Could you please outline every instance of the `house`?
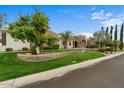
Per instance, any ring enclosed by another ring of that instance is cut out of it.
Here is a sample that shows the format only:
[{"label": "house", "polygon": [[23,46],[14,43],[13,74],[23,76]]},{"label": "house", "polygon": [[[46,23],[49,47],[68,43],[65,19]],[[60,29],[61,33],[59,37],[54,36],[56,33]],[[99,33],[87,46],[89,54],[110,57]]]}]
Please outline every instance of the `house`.
[{"label": "house", "polygon": [[[71,40],[67,42],[67,47],[68,49],[77,48],[85,48],[86,46],[86,42],[87,40],[85,35],[74,35],[76,36],[72,36],[72,40]],[[63,49],[64,47],[64,42],[60,39],[59,38],[58,44],[60,45],[60,49]]]},{"label": "house", "polygon": [[[23,46],[24,47],[30,48],[31,46],[32,45],[28,42],[23,42],[19,40],[17,41],[12,38],[8,33],[5,32],[8,30],[1,30],[0,33],[0,51],[5,51],[7,47],[8,48],[13,48],[13,50],[22,50]],[[85,48],[87,44],[87,39],[85,35],[75,35],[71,37],[73,38],[73,39],[67,42],[67,47],[68,49],[77,48]],[[59,49],[63,49],[64,47],[64,45],[62,39],[57,39],[59,40],[55,43],[58,44],[59,44]],[[47,34],[52,35],[53,35],[58,38],[61,36],[59,34],[49,30],[47,33]]]},{"label": "house", "polygon": [[23,46],[24,47],[30,48],[30,44],[27,42],[22,42],[19,40],[17,41],[12,38],[8,33],[5,32],[8,30],[1,30],[0,33],[0,51],[5,51],[7,47],[8,48],[13,48],[13,50],[22,50]]}]

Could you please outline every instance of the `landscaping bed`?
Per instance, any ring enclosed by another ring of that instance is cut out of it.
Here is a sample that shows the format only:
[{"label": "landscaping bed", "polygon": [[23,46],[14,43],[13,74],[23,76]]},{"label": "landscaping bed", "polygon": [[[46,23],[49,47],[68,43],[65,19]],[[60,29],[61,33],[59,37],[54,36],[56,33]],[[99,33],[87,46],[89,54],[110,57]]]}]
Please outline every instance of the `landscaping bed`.
[{"label": "landscaping bed", "polygon": [[40,62],[37,62],[35,63],[22,61],[18,59],[17,59],[16,55],[18,54],[14,53],[0,53],[0,81],[2,81],[15,78],[31,74],[40,72],[45,71],[56,68],[64,66],[71,64],[73,64],[81,62],[88,60],[97,58],[105,56],[103,53],[92,51],[88,51],[83,54],[70,55],[54,59]]},{"label": "landscaping bed", "polygon": [[17,54],[17,58],[24,61],[31,62],[36,62],[48,60],[57,58],[69,55],[73,55],[80,54],[84,53],[86,51],[73,51],[69,52],[64,52],[56,53],[42,54],[36,55],[32,55],[29,53],[23,54],[25,53]]}]

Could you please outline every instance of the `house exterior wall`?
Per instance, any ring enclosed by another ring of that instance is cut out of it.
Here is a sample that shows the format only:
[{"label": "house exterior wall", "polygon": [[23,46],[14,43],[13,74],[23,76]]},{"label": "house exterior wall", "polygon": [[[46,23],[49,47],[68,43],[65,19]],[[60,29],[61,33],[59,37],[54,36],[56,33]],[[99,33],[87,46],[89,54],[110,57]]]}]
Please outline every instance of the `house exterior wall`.
[{"label": "house exterior wall", "polygon": [[6,33],[6,45],[4,45],[0,44],[0,51],[5,51],[7,47],[8,48],[13,48],[13,50],[22,50],[23,46],[24,47],[30,48],[30,44],[28,42],[24,43],[20,41],[15,41],[10,35]]},{"label": "house exterior wall", "polygon": [[69,41],[67,43],[67,48],[69,49],[73,48],[73,40]]},{"label": "house exterior wall", "polygon": [[[59,49],[64,49],[63,41],[60,39],[59,39],[57,44],[59,44]],[[73,40],[69,41],[67,43],[67,49],[69,49],[73,48]]]}]

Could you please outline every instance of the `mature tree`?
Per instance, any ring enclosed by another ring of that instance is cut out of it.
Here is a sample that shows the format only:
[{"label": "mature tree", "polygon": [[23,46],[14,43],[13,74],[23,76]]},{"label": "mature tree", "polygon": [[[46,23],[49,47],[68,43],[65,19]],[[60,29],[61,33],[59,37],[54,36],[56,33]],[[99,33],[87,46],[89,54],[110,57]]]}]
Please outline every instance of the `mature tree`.
[{"label": "mature tree", "polygon": [[110,38],[110,34],[108,32],[109,28],[107,27],[106,29],[105,40],[106,38],[105,43],[105,47],[110,46],[110,42],[111,42]]},{"label": "mature tree", "polygon": [[67,43],[71,38],[72,40],[72,32],[67,30],[64,32],[60,33],[60,39],[64,40],[63,41],[64,46],[65,50],[67,47]]},{"label": "mature tree", "polygon": [[32,43],[33,47],[33,49],[37,50],[36,51],[36,54],[39,54],[41,49],[43,48],[43,44],[46,42],[46,38],[45,34],[48,30],[49,28],[48,24],[49,25],[48,21],[49,21],[47,16],[42,13],[41,11],[37,10],[36,9],[35,13],[30,16],[20,16],[20,18],[16,21],[10,24],[9,27],[9,32],[12,37],[18,40],[20,40],[24,42],[24,41],[28,41],[28,42]]},{"label": "mature tree", "polygon": [[95,40],[98,45],[99,48],[104,46],[105,45],[106,35],[105,31],[101,30],[103,31],[96,31],[93,35],[94,40]]},{"label": "mature tree", "polygon": [[106,35],[108,35],[108,32],[109,28],[107,26],[106,31]]},{"label": "mature tree", "polygon": [[117,25],[117,23],[115,27],[114,38],[114,48],[116,52],[117,50],[117,37],[118,39],[117,34],[118,30]]},{"label": "mature tree", "polygon": [[113,52],[113,26],[111,26],[110,31],[110,41],[111,53]]},{"label": "mature tree", "polygon": [[117,40],[117,29],[118,31],[117,27],[117,23],[115,27],[114,39],[116,42]]},{"label": "mature tree", "polygon": [[102,31],[104,31],[104,27],[102,25],[101,30]]},{"label": "mature tree", "polygon": [[111,26],[110,33],[110,39],[112,43],[113,36],[112,38],[113,34],[113,26]]},{"label": "mature tree", "polygon": [[51,35],[47,35],[47,44],[51,49],[53,44],[54,45],[55,45],[57,40],[58,40],[57,37]]},{"label": "mature tree", "polygon": [[123,51],[123,32],[124,28],[123,30],[123,24],[121,25],[120,38],[120,47],[119,45],[121,51],[122,49]]}]

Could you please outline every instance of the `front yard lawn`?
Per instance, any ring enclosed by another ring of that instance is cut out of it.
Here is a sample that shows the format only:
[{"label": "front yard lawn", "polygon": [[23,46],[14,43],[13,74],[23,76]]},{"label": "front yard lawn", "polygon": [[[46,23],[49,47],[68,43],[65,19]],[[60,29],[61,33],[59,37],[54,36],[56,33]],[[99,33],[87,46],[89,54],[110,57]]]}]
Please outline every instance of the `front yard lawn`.
[{"label": "front yard lawn", "polygon": [[84,49],[53,49],[51,50],[43,50],[43,53],[53,53],[66,52],[71,52],[78,51],[82,51]]},{"label": "front yard lawn", "polygon": [[52,69],[60,67],[71,64],[77,63],[91,59],[100,58],[98,57],[102,57],[105,55],[99,52],[91,51],[89,51],[83,54],[72,55],[63,57],[50,60],[46,61],[38,62],[35,63],[31,62],[25,62],[20,60],[16,58],[16,53],[0,53],[0,81],[2,81],[15,78],[27,75],[34,73],[36,73]]}]

